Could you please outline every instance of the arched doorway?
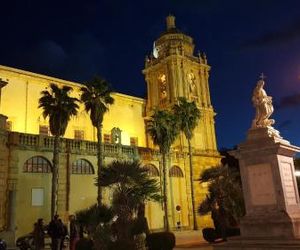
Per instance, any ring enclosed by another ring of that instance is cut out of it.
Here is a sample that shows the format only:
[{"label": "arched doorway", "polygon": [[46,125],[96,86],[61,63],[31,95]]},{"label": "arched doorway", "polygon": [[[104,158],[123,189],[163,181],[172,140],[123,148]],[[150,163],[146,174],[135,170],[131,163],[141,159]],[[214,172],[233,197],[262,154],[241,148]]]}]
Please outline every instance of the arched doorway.
[{"label": "arched doorway", "polygon": [[187,200],[186,187],[186,183],[182,169],[178,166],[174,165],[169,170],[170,193],[170,200],[172,216],[172,222],[173,220],[172,226],[178,228],[180,228],[185,227],[189,225],[188,216],[189,210],[188,212]]}]

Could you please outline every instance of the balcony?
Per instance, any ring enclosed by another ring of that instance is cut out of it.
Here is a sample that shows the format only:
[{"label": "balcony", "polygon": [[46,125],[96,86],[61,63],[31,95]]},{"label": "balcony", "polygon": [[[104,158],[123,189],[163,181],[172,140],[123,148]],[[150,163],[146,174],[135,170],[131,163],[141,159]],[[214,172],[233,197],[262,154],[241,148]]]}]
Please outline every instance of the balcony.
[{"label": "balcony", "polygon": [[143,147],[139,147],[138,149],[138,153],[140,157],[141,160],[146,160],[150,161],[155,160],[157,161],[160,160],[160,154],[158,150],[156,150],[148,148]]},{"label": "balcony", "polygon": [[[47,136],[43,135],[29,134],[14,132],[10,132],[9,135],[8,144],[10,147],[14,147],[21,150],[47,151],[53,151],[54,143],[54,137]],[[66,153],[96,155],[97,153],[97,143],[92,141],[78,140],[62,138],[60,152]],[[125,145],[115,144],[110,144],[107,143],[103,144],[104,156],[109,157],[121,158],[138,159],[138,151],[136,147],[129,146]]]},{"label": "balcony", "polygon": [[[116,158],[148,160],[149,161],[153,160],[157,161],[160,160],[160,155],[159,151],[154,149],[142,147],[137,147],[118,144],[103,143],[103,151],[105,157],[109,157]],[[8,145],[12,148],[16,148],[22,150],[45,151],[52,152],[54,145],[54,137],[42,135],[20,133],[16,132],[10,132],[9,134]],[[60,152],[65,153],[79,154],[96,155],[97,153],[97,143],[92,141],[80,140],[69,139],[63,138],[61,141],[61,147]],[[214,150],[194,150],[193,154],[195,155],[213,157],[220,157],[219,152]],[[186,157],[184,153],[174,149],[171,152],[171,157],[177,160],[180,158]],[[183,151],[187,154],[187,148]]]}]

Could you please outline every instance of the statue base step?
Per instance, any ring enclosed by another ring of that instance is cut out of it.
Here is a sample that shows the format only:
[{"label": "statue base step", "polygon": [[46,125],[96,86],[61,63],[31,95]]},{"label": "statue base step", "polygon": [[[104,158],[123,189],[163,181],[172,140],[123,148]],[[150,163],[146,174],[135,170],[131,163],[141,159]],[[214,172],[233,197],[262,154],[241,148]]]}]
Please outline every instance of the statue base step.
[{"label": "statue base step", "polygon": [[263,238],[259,238],[261,239],[253,238],[234,237],[229,239],[227,240],[229,241],[212,246],[214,250],[231,250],[229,249],[236,250],[281,250],[296,249],[300,249],[300,239],[285,239]]}]

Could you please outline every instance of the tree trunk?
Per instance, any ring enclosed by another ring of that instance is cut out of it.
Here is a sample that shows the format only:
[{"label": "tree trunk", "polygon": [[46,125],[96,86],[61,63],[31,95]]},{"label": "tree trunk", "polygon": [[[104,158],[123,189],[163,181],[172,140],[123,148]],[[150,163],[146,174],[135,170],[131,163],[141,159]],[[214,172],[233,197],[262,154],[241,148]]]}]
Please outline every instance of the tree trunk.
[{"label": "tree trunk", "polygon": [[191,199],[192,205],[193,223],[193,230],[198,230],[197,222],[196,217],[194,193],[193,178],[193,172],[192,155],[192,150],[191,143],[190,139],[186,140],[188,141],[189,159],[190,169],[190,174],[191,192]]},{"label": "tree trunk", "polygon": [[71,184],[71,180],[72,166],[70,164],[70,146],[67,142],[66,145],[67,160],[66,169],[66,174],[67,178],[66,183],[66,208],[67,212],[69,212],[70,204],[70,198]]},{"label": "tree trunk", "polygon": [[53,160],[52,173],[52,183],[51,202],[51,220],[57,212],[57,208],[58,192],[58,176],[59,158],[59,153],[60,139],[59,135],[56,135],[54,138]]},{"label": "tree trunk", "polygon": [[[98,169],[97,171],[98,181],[99,182],[101,170],[101,168],[103,164],[103,159],[102,142],[102,125],[99,125],[97,128],[97,163]],[[98,206],[102,205],[102,188],[98,183],[98,187],[97,200]]]},{"label": "tree trunk", "polygon": [[164,215],[164,221],[165,231],[169,232],[168,231],[170,230],[169,226],[168,213],[168,208],[167,187],[167,168],[166,159],[166,155],[164,152],[162,155],[163,174],[163,197]]}]

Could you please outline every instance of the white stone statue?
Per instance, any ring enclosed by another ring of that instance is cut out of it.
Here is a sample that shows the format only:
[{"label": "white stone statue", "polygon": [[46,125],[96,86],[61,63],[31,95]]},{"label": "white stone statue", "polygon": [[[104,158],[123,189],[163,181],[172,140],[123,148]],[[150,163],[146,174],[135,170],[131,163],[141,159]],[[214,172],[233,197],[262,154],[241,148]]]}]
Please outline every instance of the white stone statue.
[{"label": "white stone statue", "polygon": [[256,113],[255,118],[252,123],[252,128],[266,127],[271,126],[275,123],[275,120],[269,118],[272,114],[274,110],[272,103],[272,97],[268,96],[263,88],[265,83],[262,75],[262,79],[260,79],[257,83],[257,85],[254,90],[252,100],[253,104],[256,109]]},{"label": "white stone statue", "polygon": [[158,79],[159,79],[160,83],[160,97],[162,100],[166,98],[167,96],[167,83],[166,76],[165,74],[161,74]]},{"label": "white stone statue", "polygon": [[196,79],[196,78],[192,72],[191,72],[187,74],[187,81],[189,85],[189,93],[191,100],[196,101],[198,100],[197,92]]}]

